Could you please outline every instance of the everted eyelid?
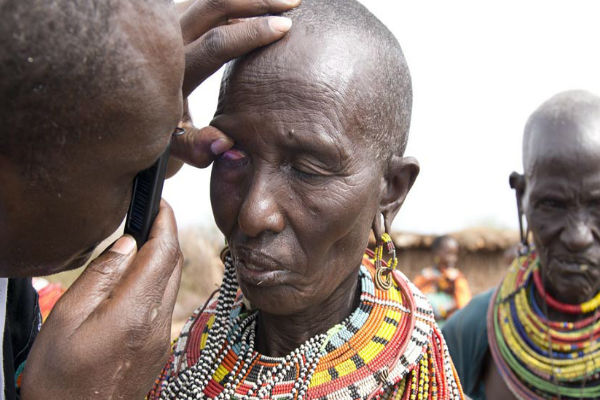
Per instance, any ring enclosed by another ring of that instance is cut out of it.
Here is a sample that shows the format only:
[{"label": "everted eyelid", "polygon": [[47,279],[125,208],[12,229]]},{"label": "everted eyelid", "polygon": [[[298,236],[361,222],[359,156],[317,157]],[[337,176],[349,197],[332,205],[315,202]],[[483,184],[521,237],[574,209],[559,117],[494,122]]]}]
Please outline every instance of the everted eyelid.
[{"label": "everted eyelid", "polygon": [[236,148],[232,148],[222,153],[221,158],[228,161],[238,161],[243,159],[247,157],[247,154],[241,150],[240,150]]}]

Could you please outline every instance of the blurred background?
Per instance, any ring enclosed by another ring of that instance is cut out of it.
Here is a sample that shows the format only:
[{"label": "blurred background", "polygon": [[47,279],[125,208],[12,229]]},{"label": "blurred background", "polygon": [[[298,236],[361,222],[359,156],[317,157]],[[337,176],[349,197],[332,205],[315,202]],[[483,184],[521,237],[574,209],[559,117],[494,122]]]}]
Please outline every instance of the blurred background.
[{"label": "blurred background", "polygon": [[[528,116],[544,101],[555,93],[570,89],[585,89],[600,94],[600,0],[455,0],[450,2],[442,0],[359,0],[391,29],[402,46],[412,74],[414,95],[412,126],[406,154],[414,156],[421,162],[421,173],[394,223],[394,229],[424,233],[445,233],[477,225],[515,229],[517,225],[514,197],[508,186],[508,175],[515,170],[521,171],[521,135]],[[180,226],[213,226],[213,221],[208,193],[210,171],[187,168],[166,183],[164,196],[175,209]],[[189,100],[196,126],[209,124],[215,110],[221,71],[197,89]]]},{"label": "blurred background", "polygon": [[[435,234],[450,233],[457,238],[461,247],[458,266],[466,275],[475,294],[496,284],[507,266],[506,254],[511,254],[518,239],[515,199],[508,185],[508,176],[512,170],[521,171],[521,135],[528,116],[545,100],[557,92],[570,89],[584,89],[600,94],[600,0],[505,0],[501,1],[457,0],[450,2],[442,0],[360,0],[395,34],[403,48],[412,74],[414,95],[412,126],[406,154],[417,157],[421,164],[421,174],[393,225],[395,240],[401,250],[400,265],[410,278],[432,262],[429,246]],[[210,171],[185,167],[178,175],[165,183],[164,196],[174,208],[181,233],[181,241],[186,263],[178,302],[174,317],[174,331],[178,331],[181,323],[218,285],[222,271],[218,256],[223,240],[214,224],[208,192]],[[195,124],[200,127],[209,123],[215,110],[221,74],[220,70],[191,95],[190,106]],[[77,276],[78,270],[49,278],[67,285]]]}]

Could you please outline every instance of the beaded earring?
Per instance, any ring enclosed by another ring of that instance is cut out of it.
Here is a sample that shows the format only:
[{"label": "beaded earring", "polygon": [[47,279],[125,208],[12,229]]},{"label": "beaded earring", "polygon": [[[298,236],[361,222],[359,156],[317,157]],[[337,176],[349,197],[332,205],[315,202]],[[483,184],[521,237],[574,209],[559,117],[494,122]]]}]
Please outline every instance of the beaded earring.
[{"label": "beaded earring", "polygon": [[[378,242],[374,252],[374,263],[376,270],[374,282],[378,289],[387,290],[391,288],[393,279],[391,273],[396,267],[398,263],[396,255],[396,250],[393,241],[388,233],[383,233],[380,240]],[[384,245],[388,255],[392,256],[386,263],[383,259],[383,253]]]}]

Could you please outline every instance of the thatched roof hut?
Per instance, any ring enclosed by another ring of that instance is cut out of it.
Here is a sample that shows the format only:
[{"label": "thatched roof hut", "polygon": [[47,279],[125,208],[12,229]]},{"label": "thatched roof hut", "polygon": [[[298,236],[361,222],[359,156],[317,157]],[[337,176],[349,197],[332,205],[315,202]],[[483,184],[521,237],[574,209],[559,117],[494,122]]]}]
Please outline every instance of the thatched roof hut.
[{"label": "thatched roof hut", "polygon": [[[503,252],[517,244],[519,240],[519,236],[518,231],[498,229],[483,227],[475,227],[447,234],[456,239],[460,246],[462,252]],[[403,232],[396,231],[391,234],[393,240],[396,246],[399,250],[429,250],[433,241],[438,235]],[[370,245],[374,245],[374,238],[372,234],[370,240]]]},{"label": "thatched roof hut", "polygon": [[[519,235],[517,231],[478,227],[479,228],[471,228],[448,234],[458,241],[460,248],[458,267],[463,271],[470,283],[472,291],[476,294],[498,284],[511,260],[519,240]],[[431,251],[431,244],[437,235],[400,232],[393,232],[391,235],[396,245],[399,267],[412,280],[423,268],[431,265],[433,261],[433,255]],[[371,235],[369,247],[374,247],[375,241]]]}]

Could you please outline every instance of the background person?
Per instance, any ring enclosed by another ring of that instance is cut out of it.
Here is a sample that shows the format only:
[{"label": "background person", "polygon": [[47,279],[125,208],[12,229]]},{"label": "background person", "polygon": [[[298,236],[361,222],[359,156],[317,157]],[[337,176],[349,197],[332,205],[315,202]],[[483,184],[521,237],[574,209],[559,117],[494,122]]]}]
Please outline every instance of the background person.
[{"label": "background person", "polygon": [[471,292],[467,280],[462,272],[456,268],[459,254],[459,245],[457,241],[450,236],[444,235],[435,238],[431,246],[434,262],[434,266],[423,269],[413,282],[426,296],[432,305],[435,316],[438,323],[442,322],[457,310],[465,306],[471,299]]},{"label": "background person", "polygon": [[525,246],[525,253],[516,258],[506,276],[496,289],[478,296],[466,307],[451,318],[443,329],[450,351],[467,394],[474,399],[592,399],[600,396],[600,258],[600,216],[598,206],[600,202],[600,98],[586,91],[568,91],[556,95],[545,102],[529,117],[523,137],[523,159],[524,175],[519,175],[515,182],[520,207],[526,218],[535,246]]}]

